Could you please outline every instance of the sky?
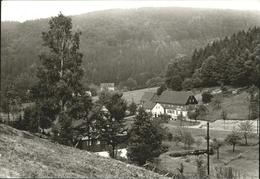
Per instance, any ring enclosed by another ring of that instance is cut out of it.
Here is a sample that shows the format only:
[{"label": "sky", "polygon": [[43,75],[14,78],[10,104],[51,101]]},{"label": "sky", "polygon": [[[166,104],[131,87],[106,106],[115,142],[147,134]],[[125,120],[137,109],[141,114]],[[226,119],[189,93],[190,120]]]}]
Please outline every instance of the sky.
[{"label": "sky", "polygon": [[124,0],[110,1],[106,0],[100,1],[95,0],[81,1],[17,1],[5,0],[1,2],[2,6],[1,11],[1,21],[16,21],[23,22],[27,20],[30,20],[55,16],[61,11],[64,15],[76,15],[85,13],[90,12],[103,10],[110,9],[127,9],[145,7],[183,7],[206,8],[223,9],[246,10],[255,10],[260,11],[260,0],[198,0],[174,0],[168,1],[160,0],[154,1],[144,0],[138,1]]}]

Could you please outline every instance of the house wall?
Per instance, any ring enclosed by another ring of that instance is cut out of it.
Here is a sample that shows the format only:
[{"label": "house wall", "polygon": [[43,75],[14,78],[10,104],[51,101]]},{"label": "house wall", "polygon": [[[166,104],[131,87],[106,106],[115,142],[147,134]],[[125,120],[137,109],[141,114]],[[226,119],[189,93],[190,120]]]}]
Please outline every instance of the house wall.
[{"label": "house wall", "polygon": [[108,87],[108,90],[111,91],[115,91],[115,88],[113,87]]},{"label": "house wall", "polygon": [[165,110],[167,115],[171,116],[172,119],[177,119],[177,118],[180,114],[184,115],[182,116],[187,119],[188,118],[186,106],[174,106],[174,107],[169,109],[169,108]]},{"label": "house wall", "polygon": [[152,111],[153,117],[156,117],[157,116],[165,113],[164,109],[161,104],[157,103],[156,104],[152,110],[151,113]]}]

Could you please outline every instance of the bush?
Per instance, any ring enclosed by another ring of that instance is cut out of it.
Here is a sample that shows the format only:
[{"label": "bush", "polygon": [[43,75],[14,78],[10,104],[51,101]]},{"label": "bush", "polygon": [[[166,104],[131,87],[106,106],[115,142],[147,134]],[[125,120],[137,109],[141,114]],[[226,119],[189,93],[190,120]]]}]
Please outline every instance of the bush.
[{"label": "bush", "polygon": [[199,156],[196,160],[197,168],[197,173],[200,179],[202,179],[206,178],[207,174],[206,173],[206,167],[205,160],[204,162],[203,156]]},{"label": "bush", "polygon": [[200,138],[196,140],[195,143],[197,147],[197,148],[201,148],[200,147],[202,143],[202,139]]},{"label": "bush", "polygon": [[[205,149],[202,149],[198,150],[191,150],[179,151],[168,154],[172,157],[182,157],[191,155],[195,155],[198,156],[203,154],[207,154],[207,150]],[[210,148],[209,153],[210,155],[214,154],[214,152],[212,148]]]},{"label": "bush", "polygon": [[156,77],[152,78],[146,81],[146,86],[149,87],[155,87],[160,86],[164,83],[164,79],[160,77]]},{"label": "bush", "polygon": [[22,130],[28,131],[34,133],[38,132],[39,128],[39,124],[38,115],[37,111],[35,107],[29,107],[31,108],[26,108],[24,112],[24,116],[23,117],[20,115],[17,120],[9,124],[13,127],[17,129]]},{"label": "bush", "polygon": [[157,94],[158,96],[162,94],[167,88],[165,84],[162,84],[157,90]]},{"label": "bush", "polygon": [[160,123],[168,123],[171,117],[169,115],[165,114],[163,114],[159,115],[156,119],[158,121],[160,121]]},{"label": "bush", "polygon": [[186,131],[181,128],[178,128],[176,131],[175,135],[173,137],[173,141],[177,142],[176,143],[177,146],[179,142],[182,142],[185,146],[185,148],[190,148],[192,144],[196,143],[195,142],[195,139],[194,139],[189,131]]},{"label": "bush", "polygon": [[220,109],[221,108],[221,104],[222,96],[218,95],[217,95],[213,98],[212,102],[212,106],[213,104],[214,109]]},{"label": "bush", "polygon": [[193,87],[193,83],[192,79],[188,78],[186,78],[182,83],[182,88],[186,90],[191,90]]},{"label": "bush", "polygon": [[173,137],[172,133],[168,133],[167,135],[167,139],[170,141],[174,140],[173,139]]},{"label": "bush", "polygon": [[210,103],[213,97],[213,96],[210,92],[206,91],[207,92],[203,92],[202,95],[202,102],[205,104]]},{"label": "bush", "polygon": [[130,115],[135,115],[137,110],[137,106],[133,101],[128,107],[129,112],[130,110]]},{"label": "bush", "polygon": [[225,87],[223,83],[222,83],[220,88],[223,93],[227,93],[228,90],[226,86]]},{"label": "bush", "polygon": [[195,142],[195,139],[192,137],[191,132],[185,131],[183,133],[182,140],[183,144],[184,142],[185,148],[190,148],[192,144],[196,143]]},{"label": "bush", "polygon": [[182,141],[182,134],[183,132],[181,128],[177,128],[174,135],[173,136],[173,141],[174,141],[177,146],[178,144],[178,143]]}]

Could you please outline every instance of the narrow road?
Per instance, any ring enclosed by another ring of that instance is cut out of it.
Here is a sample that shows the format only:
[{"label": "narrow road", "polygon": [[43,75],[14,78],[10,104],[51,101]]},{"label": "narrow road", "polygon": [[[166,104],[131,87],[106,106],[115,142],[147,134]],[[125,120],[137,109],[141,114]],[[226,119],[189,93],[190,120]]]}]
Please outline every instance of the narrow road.
[{"label": "narrow road", "polygon": [[[201,123],[200,124],[192,126],[184,126],[187,128],[204,129],[208,128],[207,127],[207,121],[198,120],[196,121]],[[214,122],[209,122],[210,131],[211,130],[220,131],[224,131],[231,132],[234,130],[232,129],[223,129],[219,127],[214,127],[216,126],[212,127],[212,126]],[[252,130],[252,133],[257,133],[256,130],[256,128],[253,132]],[[227,127],[231,127],[227,125],[229,125],[231,125],[227,123],[227,124],[226,123]],[[234,126],[238,126],[233,124],[232,123],[232,127]],[[172,124],[172,127],[180,127],[178,126],[173,126]],[[255,127],[254,124],[253,126]],[[254,122],[256,122],[255,120]]]}]

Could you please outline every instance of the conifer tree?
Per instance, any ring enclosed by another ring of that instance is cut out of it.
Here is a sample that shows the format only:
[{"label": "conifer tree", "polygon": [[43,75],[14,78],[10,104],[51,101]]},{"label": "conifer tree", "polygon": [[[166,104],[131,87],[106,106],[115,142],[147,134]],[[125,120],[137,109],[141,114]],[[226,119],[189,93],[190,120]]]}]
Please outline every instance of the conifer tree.
[{"label": "conifer tree", "polygon": [[127,154],[130,160],[137,163],[141,165],[145,164],[147,160],[151,160],[154,158],[159,156],[161,152],[162,136],[161,134],[153,124],[148,113],[145,112],[143,108],[140,108],[137,115],[134,123],[130,131],[130,136],[128,144]]},{"label": "conifer tree", "polygon": [[113,158],[117,157],[115,152],[118,145],[124,142],[124,137],[126,133],[125,124],[125,119],[124,121],[125,113],[127,106],[126,101],[122,98],[122,94],[118,93],[111,94],[111,93],[106,92],[101,94],[99,102],[101,107],[102,107],[100,113],[98,122],[97,127],[99,130],[100,135],[100,139],[105,142],[112,147],[112,151],[111,156]]}]

